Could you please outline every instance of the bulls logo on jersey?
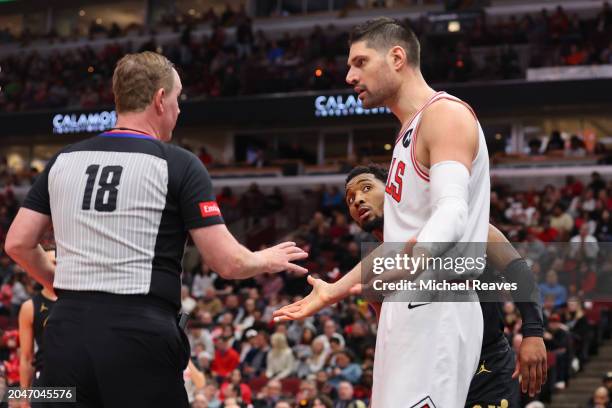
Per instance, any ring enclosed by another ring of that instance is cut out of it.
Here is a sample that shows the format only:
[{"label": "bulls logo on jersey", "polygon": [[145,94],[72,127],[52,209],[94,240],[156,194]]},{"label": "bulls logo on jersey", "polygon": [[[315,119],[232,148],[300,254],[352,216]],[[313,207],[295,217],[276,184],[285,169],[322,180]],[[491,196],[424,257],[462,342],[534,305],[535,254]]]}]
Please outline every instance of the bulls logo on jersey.
[{"label": "bulls logo on jersey", "polygon": [[402,138],[402,145],[406,148],[408,148],[411,142],[413,130],[412,128],[406,132]]},{"label": "bulls logo on jersey", "polygon": [[413,405],[409,408],[436,408],[436,407],[432,400],[428,395],[427,397],[426,397],[414,405]]}]

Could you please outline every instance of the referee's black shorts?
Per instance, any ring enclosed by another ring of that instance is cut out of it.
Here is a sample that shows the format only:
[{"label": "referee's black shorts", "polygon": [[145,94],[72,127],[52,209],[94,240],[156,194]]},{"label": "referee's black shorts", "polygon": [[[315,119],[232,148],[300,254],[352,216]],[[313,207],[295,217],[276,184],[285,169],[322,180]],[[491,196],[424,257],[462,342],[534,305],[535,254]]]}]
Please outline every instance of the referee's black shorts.
[{"label": "referee's black shorts", "polygon": [[477,370],[471,382],[465,408],[486,408],[490,407],[503,408],[520,408],[520,395],[518,379],[512,379],[512,374],[515,367],[515,354],[505,337],[501,336],[499,340],[483,349],[481,355]]},{"label": "referee's black shorts", "polygon": [[[41,385],[48,387],[63,387],[76,386],[77,407],[133,408],[170,407],[180,408],[189,406],[183,379],[183,372],[187,365],[190,353],[189,343],[185,334],[178,326],[176,311],[163,300],[147,296],[116,295],[97,292],[78,292],[60,290],[58,294],[58,300],[45,327],[44,339],[45,353]],[[65,403],[57,407],[66,407]],[[45,407],[53,406],[45,403]]]}]

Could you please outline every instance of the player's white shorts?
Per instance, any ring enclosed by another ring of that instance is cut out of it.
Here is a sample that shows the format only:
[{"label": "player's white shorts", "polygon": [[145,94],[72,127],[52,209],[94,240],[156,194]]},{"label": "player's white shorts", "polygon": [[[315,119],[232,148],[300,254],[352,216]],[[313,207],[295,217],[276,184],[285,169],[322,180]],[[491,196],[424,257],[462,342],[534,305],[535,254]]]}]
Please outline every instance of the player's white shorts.
[{"label": "player's white shorts", "polygon": [[424,304],[423,302],[391,302],[387,301],[383,303],[378,327],[374,367],[374,378],[371,408],[410,408],[414,407],[443,408],[460,408],[464,407],[472,377],[476,371],[480,355],[483,335],[483,318],[479,302],[436,302]]}]

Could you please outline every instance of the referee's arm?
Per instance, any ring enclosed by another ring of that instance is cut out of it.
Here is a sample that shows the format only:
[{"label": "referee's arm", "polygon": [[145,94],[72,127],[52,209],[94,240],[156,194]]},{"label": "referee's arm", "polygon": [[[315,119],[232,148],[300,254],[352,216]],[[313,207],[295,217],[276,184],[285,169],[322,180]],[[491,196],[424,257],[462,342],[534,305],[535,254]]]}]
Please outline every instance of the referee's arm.
[{"label": "referee's arm", "polygon": [[301,273],[307,273],[306,269],[292,263],[292,262],[306,258],[308,254],[291,242],[285,242],[270,248],[261,251],[253,252],[239,243],[228,230],[224,224],[190,230],[190,234],[205,262],[225,279],[246,279],[264,273],[272,273],[286,271]]},{"label": "referee's arm", "polygon": [[45,169],[38,177],[29,192],[23,204],[11,226],[7,235],[5,245],[5,252],[31,276],[53,294],[53,283],[55,267],[39,244],[43,235],[51,225],[51,214],[48,189],[48,173],[55,160],[56,155],[47,165]]},{"label": "referee's arm", "polygon": [[47,257],[45,252],[39,243],[43,235],[51,224],[51,220],[49,216],[37,212],[26,208],[21,208],[11,226],[7,235],[5,246],[6,253],[38,282],[51,292],[53,292],[53,282],[55,267]]}]

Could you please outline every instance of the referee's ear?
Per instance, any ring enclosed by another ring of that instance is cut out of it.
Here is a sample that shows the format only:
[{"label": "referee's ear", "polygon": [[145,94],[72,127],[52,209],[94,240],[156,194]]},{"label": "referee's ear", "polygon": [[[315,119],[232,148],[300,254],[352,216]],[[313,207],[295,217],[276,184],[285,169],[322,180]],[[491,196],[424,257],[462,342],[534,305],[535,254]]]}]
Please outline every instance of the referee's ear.
[{"label": "referee's ear", "polygon": [[153,99],[153,104],[155,108],[156,113],[160,115],[164,114],[164,100],[166,92],[164,88],[162,87],[155,92]]}]

